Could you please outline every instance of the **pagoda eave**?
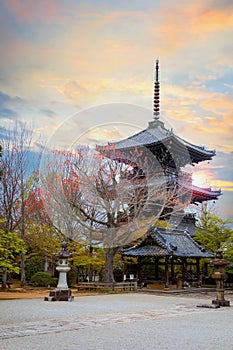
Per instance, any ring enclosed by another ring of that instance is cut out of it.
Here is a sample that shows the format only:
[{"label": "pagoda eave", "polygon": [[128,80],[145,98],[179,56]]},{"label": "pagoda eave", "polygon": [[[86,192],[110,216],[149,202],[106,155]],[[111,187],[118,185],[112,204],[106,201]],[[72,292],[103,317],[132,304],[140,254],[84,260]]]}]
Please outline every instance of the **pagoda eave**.
[{"label": "pagoda eave", "polygon": [[195,202],[201,203],[205,201],[213,200],[217,200],[220,195],[222,195],[222,194],[221,190],[215,190],[215,191],[210,188],[209,189],[197,188],[195,185],[195,189],[192,190],[192,194],[191,201],[193,203],[197,203]]},{"label": "pagoda eave", "polygon": [[137,149],[138,150],[145,148],[149,150],[156,156],[160,153],[166,151],[173,162],[178,156],[183,157],[183,161],[178,165],[183,166],[187,164],[196,164],[203,161],[211,160],[215,155],[215,151],[207,149],[203,147],[193,145],[178,137],[171,132],[165,129],[159,128],[158,132],[159,134],[158,136],[156,132],[156,128],[151,129],[149,128],[144,130],[139,133],[128,138],[115,143],[111,143],[106,146],[98,146],[98,150],[102,153],[104,153],[108,156],[112,152],[118,153],[133,152]]},{"label": "pagoda eave", "polygon": [[213,195],[205,196],[207,195],[193,194],[195,193],[192,194],[191,203],[200,203],[212,200],[218,200],[218,196],[220,195]]}]

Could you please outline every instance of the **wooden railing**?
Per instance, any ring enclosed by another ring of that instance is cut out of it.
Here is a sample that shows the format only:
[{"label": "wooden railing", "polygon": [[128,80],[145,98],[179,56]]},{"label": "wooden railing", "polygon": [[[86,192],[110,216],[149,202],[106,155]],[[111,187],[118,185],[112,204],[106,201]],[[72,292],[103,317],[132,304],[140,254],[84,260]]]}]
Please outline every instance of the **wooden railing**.
[{"label": "wooden railing", "polygon": [[115,283],[87,282],[82,282],[77,284],[77,290],[84,290],[107,291],[113,291],[117,290],[126,291],[136,291],[137,289],[137,282],[125,282]]}]

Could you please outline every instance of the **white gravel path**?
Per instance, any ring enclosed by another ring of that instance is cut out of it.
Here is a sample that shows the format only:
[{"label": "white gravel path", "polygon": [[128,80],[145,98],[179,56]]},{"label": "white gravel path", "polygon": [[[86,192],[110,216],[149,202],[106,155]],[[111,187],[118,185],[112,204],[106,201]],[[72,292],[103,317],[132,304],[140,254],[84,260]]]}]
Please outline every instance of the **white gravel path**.
[{"label": "white gravel path", "polygon": [[233,306],[217,309],[197,308],[196,304],[211,304],[211,300],[200,297],[199,299],[185,296],[163,296],[134,293],[130,294],[119,294],[75,297],[74,302],[46,302],[41,299],[7,300],[0,300],[0,350],[74,350],[142,350],[146,349],[171,350],[195,350],[199,349],[210,350],[233,350]]}]

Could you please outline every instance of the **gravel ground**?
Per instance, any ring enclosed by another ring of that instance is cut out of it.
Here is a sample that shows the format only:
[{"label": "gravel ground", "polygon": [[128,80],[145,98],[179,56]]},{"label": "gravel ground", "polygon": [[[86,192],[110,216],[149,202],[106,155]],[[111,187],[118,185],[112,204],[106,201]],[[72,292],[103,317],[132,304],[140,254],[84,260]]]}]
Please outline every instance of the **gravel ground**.
[{"label": "gravel ground", "polygon": [[41,299],[0,300],[0,350],[7,350],[65,350],[95,350],[140,350],[146,349],[171,350],[194,350],[201,349],[219,350],[232,349],[233,337],[232,327],[233,313],[233,307],[223,307],[219,309],[198,308],[196,304],[211,304],[212,297],[208,294],[192,295],[158,295],[139,293],[100,295],[75,297],[74,302],[46,302]]}]

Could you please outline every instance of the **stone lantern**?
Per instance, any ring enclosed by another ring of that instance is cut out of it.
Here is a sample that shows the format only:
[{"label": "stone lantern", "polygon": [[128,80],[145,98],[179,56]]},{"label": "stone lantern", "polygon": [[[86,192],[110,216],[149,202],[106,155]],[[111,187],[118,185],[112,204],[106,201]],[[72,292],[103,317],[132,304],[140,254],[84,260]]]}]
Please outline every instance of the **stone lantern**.
[{"label": "stone lantern", "polygon": [[63,242],[61,245],[62,248],[60,252],[54,255],[59,258],[59,263],[56,269],[59,273],[59,277],[58,284],[55,290],[51,291],[50,292],[49,296],[44,299],[46,301],[71,301],[73,300],[73,296],[71,295],[71,291],[68,287],[67,280],[67,272],[70,271],[70,267],[68,265],[68,258],[72,257],[72,255],[67,249],[67,243]]},{"label": "stone lantern", "polygon": [[220,306],[230,306],[230,301],[224,299],[224,283],[227,279],[227,275],[225,271],[225,267],[230,263],[227,260],[223,259],[222,250],[218,249],[215,257],[210,263],[210,265],[214,267],[214,272],[212,276],[212,278],[216,280],[216,290],[217,296],[216,300],[212,300],[212,304]]}]

